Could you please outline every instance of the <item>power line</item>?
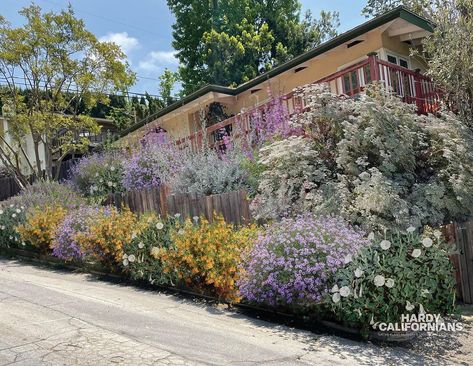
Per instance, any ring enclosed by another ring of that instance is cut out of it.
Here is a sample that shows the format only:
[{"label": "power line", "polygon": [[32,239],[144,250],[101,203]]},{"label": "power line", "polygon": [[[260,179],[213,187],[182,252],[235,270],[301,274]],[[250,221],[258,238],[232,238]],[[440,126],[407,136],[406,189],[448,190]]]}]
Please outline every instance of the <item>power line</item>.
[{"label": "power line", "polygon": [[[73,10],[76,12],[87,14],[94,17],[110,22],[111,22],[132,28],[136,29],[136,30],[156,36],[162,36],[158,34],[143,28],[114,19],[105,17],[104,16],[95,14],[85,10],[77,9],[73,7]],[[50,0],[41,0],[43,1],[50,4],[61,8],[62,10],[64,7],[64,5],[55,2]]]},{"label": "power line", "polygon": [[[130,91],[123,94],[120,94],[104,93],[110,96],[123,97],[128,97],[129,99],[129,95],[135,96],[145,96],[147,95],[154,98],[162,98],[160,97],[162,96],[148,93],[145,93],[133,92]],[[15,81],[15,85],[18,85],[25,88],[26,89],[31,89],[29,85],[25,81],[21,82]],[[0,77],[0,86],[10,86],[7,82],[8,79],[4,78],[5,77]],[[78,91],[78,89],[72,89],[71,92]],[[13,77],[16,79],[17,78],[21,80],[22,78],[17,77]]]}]

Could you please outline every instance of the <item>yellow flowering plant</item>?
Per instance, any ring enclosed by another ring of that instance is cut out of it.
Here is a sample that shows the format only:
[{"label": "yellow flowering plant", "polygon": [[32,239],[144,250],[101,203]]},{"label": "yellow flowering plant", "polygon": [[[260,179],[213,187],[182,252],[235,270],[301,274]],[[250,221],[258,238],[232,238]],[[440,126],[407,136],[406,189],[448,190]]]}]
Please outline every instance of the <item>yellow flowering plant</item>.
[{"label": "yellow flowering plant", "polygon": [[75,239],[84,252],[89,256],[98,260],[106,267],[110,269],[116,268],[116,265],[122,260],[123,254],[123,248],[125,244],[130,242],[144,227],[144,223],[139,220],[137,216],[127,209],[120,211],[113,207],[105,207],[100,209],[94,221],[90,222],[90,226],[87,231],[78,233],[75,237]]},{"label": "yellow flowering plant", "polygon": [[188,286],[200,291],[217,297],[222,300],[236,302],[240,301],[236,283],[238,279],[238,269],[241,259],[241,254],[251,243],[256,236],[257,231],[255,226],[234,230],[233,226],[225,222],[222,216],[215,216],[212,223],[203,217],[186,220],[183,225],[170,234],[174,245],[165,250],[160,250],[160,257],[164,264],[164,272],[176,271],[177,277]]},{"label": "yellow flowering plant", "polygon": [[49,253],[53,248],[53,243],[57,226],[61,223],[67,212],[62,206],[45,206],[40,208],[38,207],[33,209],[27,213],[26,222],[18,227],[17,230],[20,235],[21,240],[29,243],[40,250],[44,254]]}]

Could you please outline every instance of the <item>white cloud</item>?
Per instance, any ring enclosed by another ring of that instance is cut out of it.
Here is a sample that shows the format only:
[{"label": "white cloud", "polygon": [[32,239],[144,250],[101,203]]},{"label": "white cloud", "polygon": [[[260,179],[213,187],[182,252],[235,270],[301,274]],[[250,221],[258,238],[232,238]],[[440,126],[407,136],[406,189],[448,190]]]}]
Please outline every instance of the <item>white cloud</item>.
[{"label": "white cloud", "polygon": [[120,46],[123,52],[128,55],[131,51],[139,46],[139,42],[136,38],[129,36],[127,32],[122,32],[120,33],[108,33],[107,35],[100,37],[100,41],[112,42]]},{"label": "white cloud", "polygon": [[177,65],[178,61],[176,57],[176,51],[154,51],[150,52],[145,60],[140,61],[138,67],[141,69],[148,71],[161,71],[164,67],[169,66]]}]

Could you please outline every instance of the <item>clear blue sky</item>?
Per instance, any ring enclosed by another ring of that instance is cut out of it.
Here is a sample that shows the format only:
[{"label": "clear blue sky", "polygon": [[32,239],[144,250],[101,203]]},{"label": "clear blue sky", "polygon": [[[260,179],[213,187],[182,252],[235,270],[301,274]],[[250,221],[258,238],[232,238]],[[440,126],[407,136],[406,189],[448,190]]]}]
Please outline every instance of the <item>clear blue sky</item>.
[{"label": "clear blue sky", "polygon": [[[178,65],[173,55],[172,43],[172,28],[173,18],[164,0],[37,0],[34,2],[46,10],[59,10],[70,2],[75,10],[77,16],[84,19],[89,30],[96,34],[98,38],[112,40],[121,45],[128,57],[132,67],[139,77],[135,86],[130,89],[135,92],[142,92],[147,91],[152,94],[158,94],[157,79],[166,66],[174,71]],[[323,10],[334,10],[339,11],[341,20],[340,32],[345,31],[363,22],[365,18],[360,13],[366,0],[301,0],[304,10],[310,9],[314,15]],[[22,19],[18,14],[18,10],[30,4],[32,0],[0,0],[0,14],[16,26],[21,25]]]}]

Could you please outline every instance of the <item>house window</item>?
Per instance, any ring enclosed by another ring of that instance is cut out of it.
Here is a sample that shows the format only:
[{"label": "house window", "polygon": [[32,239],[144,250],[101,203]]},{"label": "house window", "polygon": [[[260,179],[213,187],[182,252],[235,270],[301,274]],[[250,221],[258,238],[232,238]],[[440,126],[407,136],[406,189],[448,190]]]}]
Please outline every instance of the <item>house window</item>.
[{"label": "house window", "polygon": [[409,68],[409,64],[407,59],[389,54],[387,56],[387,61],[394,64],[398,65],[405,68]]}]

